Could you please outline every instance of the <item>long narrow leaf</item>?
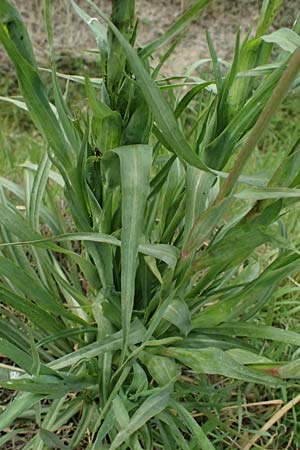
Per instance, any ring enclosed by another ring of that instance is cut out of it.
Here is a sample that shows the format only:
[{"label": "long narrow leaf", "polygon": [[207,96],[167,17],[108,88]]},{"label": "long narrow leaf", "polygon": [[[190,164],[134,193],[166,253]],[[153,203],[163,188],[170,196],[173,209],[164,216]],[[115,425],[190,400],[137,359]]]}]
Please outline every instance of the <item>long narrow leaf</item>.
[{"label": "long narrow leaf", "polygon": [[161,37],[150,43],[145,46],[140,53],[141,58],[146,58],[152,54],[156,50],[166,43],[171,39],[182,31],[189,23],[207,4],[210,0],[199,0],[194,4],[181,15],[177,20]]},{"label": "long narrow leaf", "polygon": [[110,446],[110,450],[115,450],[119,449],[122,444],[134,433],[138,430],[153,417],[160,413],[167,407],[172,387],[171,385],[161,389],[156,393],[149,397],[138,409],[128,423],[117,435]]},{"label": "long narrow leaf", "polygon": [[121,147],[115,150],[120,159],[121,171],[122,193],[122,224],[121,247],[121,291],[122,313],[122,322],[124,334],[124,349],[126,349],[128,344],[130,323],[131,319],[134,302],[135,286],[135,280],[137,265],[138,248],[141,235],[146,201],[149,191],[152,150],[151,146],[136,145],[134,146]]},{"label": "long narrow leaf", "polygon": [[173,113],[170,107],[163,97],[159,89],[148,74],[136,52],[104,13],[89,0],[87,1],[98,13],[101,17],[109,26],[122,46],[132,67],[132,69],[137,79],[137,82],[143,93],[150,109],[154,115],[157,125],[164,134],[164,138],[168,141],[170,148],[172,148],[175,154],[188,163],[203,170],[209,170],[206,166],[193,151],[179,128]]}]

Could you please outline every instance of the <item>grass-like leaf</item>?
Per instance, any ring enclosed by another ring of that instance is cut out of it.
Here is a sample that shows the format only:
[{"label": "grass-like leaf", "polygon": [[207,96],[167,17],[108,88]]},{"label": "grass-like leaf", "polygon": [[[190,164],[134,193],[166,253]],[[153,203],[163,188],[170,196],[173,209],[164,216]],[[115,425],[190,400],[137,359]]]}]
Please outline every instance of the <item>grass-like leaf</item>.
[{"label": "grass-like leaf", "polygon": [[170,394],[172,389],[172,385],[169,385],[166,387],[158,390],[158,392],[152,395],[142,404],[129,421],[127,425],[119,432],[113,441],[110,447],[110,450],[117,450],[124,441],[131,435],[138,430],[154,416],[158,414],[164,410],[167,406],[169,401]]},{"label": "grass-like leaf", "polygon": [[128,345],[130,324],[134,302],[135,282],[138,248],[142,230],[143,215],[145,210],[146,199],[149,192],[149,182],[152,150],[150,146],[137,146],[120,147],[116,151],[120,159],[121,171],[122,193],[122,224],[121,257],[121,268],[122,272],[121,283],[122,322],[124,333],[124,350],[126,350]]},{"label": "grass-like leaf", "polygon": [[[273,115],[299,73],[300,61],[298,46],[299,20],[293,30],[279,30],[267,35],[282,0],[264,0],[255,36],[246,35],[242,41],[238,31],[231,65],[220,58],[208,33],[209,58],[200,59],[184,73],[166,77],[159,73],[181,39],[184,29],[209,1],[195,1],[162,36],[136,51],[138,26],[134,0],[113,0],[111,19],[92,3],[94,18],[72,1],[75,11],[92,31],[99,46],[101,79],[57,72],[51,16],[51,0],[44,0],[45,21],[51,57],[51,69],[38,69],[24,21],[9,0],[0,1],[0,39],[13,62],[23,98],[1,95],[0,100],[30,116],[45,142],[37,165],[30,161],[26,146],[26,160],[15,174],[12,156],[9,160],[14,181],[0,176],[0,354],[5,358],[0,365],[0,388],[18,392],[0,415],[0,430],[19,429],[18,422],[30,430],[24,450],[51,448],[80,448],[88,443],[89,449],[198,449],[207,450],[240,445],[244,416],[251,431],[258,428],[258,417],[243,410],[243,396],[251,388],[254,395],[273,395],[274,388],[290,393],[288,380],[299,379],[299,362],[291,346],[300,347],[299,333],[285,329],[289,304],[298,312],[297,294],[299,251],[289,218],[296,214],[290,208],[299,198],[299,139],[297,126],[287,146],[282,138],[279,150],[255,148],[264,132],[270,148],[269,136],[265,133]],[[169,47],[152,70],[150,57],[167,42]],[[237,419],[225,424],[228,404]],[[259,155],[256,167],[245,166],[251,155]],[[14,431],[0,441],[2,446],[15,437]],[[279,54],[275,62],[271,54],[275,43]],[[20,172],[24,170],[24,190],[20,185]],[[38,137],[34,151],[42,146]],[[203,71],[209,62],[209,75]],[[293,446],[286,441],[282,447]]]}]

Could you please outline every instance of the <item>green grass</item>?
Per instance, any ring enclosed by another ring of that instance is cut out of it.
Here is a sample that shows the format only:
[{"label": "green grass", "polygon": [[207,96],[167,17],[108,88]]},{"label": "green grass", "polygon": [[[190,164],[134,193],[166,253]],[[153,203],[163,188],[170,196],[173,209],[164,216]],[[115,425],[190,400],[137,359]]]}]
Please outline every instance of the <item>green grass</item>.
[{"label": "green grass", "polygon": [[[2,150],[0,154],[1,176],[8,177],[13,180],[21,182],[23,175],[22,166],[27,160],[37,164],[44,147],[43,139],[32,122],[27,112],[8,103],[0,101],[0,140]],[[65,73],[79,73],[92,74],[96,72],[97,66],[97,62],[84,60],[83,58],[72,58],[63,56],[57,60],[57,66],[59,71]],[[12,66],[0,73],[0,91],[2,97],[12,97],[19,98],[20,94],[17,81]],[[80,111],[84,104],[83,97],[85,88],[71,82],[68,88],[68,95],[72,104],[74,111]],[[51,90],[51,76],[44,71],[41,75],[52,102],[53,100]],[[66,83],[61,81],[62,90],[66,88]]]},{"label": "green grass", "polygon": [[[256,37],[239,43],[239,34],[232,64],[227,71],[222,68],[208,35],[212,65],[207,83],[196,77],[190,91],[170,86],[162,88],[158,71],[152,70],[150,56],[184,29],[192,18],[205,7],[206,1],[197,1],[165,34],[136,53],[135,44],[134,0],[115,0],[111,21],[95,6],[95,13],[103,22],[93,20],[73,3],[74,8],[94,33],[99,45],[101,81],[87,77],[70,85],[59,78],[52,38],[50,1],[45,1],[45,19],[52,59],[50,75],[38,70],[26,28],[16,10],[5,0],[0,4],[0,39],[15,67],[22,97],[29,114],[5,107],[2,135],[6,150],[2,170],[13,183],[2,177],[0,185],[0,354],[4,356],[0,371],[0,387],[17,394],[6,403],[0,416],[1,446],[16,440],[26,450],[60,449],[214,450],[234,448],[252,448],[298,448],[299,437],[297,405],[290,409],[259,437],[261,429],[280,407],[298,394],[299,367],[298,282],[299,250],[297,208],[299,196],[299,127],[297,123],[298,93],[291,84],[299,76],[300,62],[297,30],[266,35],[280,1],[265,1]],[[15,82],[3,81],[1,94],[15,103]],[[37,164],[35,170],[18,168],[25,159]],[[215,85],[214,94],[205,91]]]}]

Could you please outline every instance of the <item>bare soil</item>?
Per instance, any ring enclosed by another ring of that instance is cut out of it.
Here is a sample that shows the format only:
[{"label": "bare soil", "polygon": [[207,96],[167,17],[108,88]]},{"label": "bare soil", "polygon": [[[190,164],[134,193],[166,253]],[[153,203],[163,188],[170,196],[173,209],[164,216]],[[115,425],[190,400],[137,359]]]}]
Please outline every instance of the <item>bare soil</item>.
[{"label": "bare soil", "polygon": [[[208,55],[205,33],[209,31],[219,55],[223,58],[230,61],[232,57],[236,31],[240,26],[242,35],[255,28],[262,0],[212,0],[209,4],[190,25],[183,39],[168,62],[165,70],[166,74],[182,74],[187,66],[199,59]],[[68,55],[77,57],[88,49],[95,49],[95,42],[92,34],[85,23],[75,14],[69,0],[52,0],[56,52],[59,56]],[[139,25],[138,44],[142,45],[160,36],[177,17],[191,4],[194,0],[136,0]],[[43,0],[14,0],[15,4],[23,15],[33,41],[36,53],[40,64],[46,64],[48,59],[47,42],[44,28],[43,15]],[[300,0],[283,0],[283,7],[278,21],[278,26],[290,26],[300,12]],[[95,4],[109,14],[111,6],[111,0],[94,0]],[[77,0],[77,3],[94,17],[96,14],[84,0]],[[7,63],[3,50],[0,49],[0,71],[2,72]]]}]

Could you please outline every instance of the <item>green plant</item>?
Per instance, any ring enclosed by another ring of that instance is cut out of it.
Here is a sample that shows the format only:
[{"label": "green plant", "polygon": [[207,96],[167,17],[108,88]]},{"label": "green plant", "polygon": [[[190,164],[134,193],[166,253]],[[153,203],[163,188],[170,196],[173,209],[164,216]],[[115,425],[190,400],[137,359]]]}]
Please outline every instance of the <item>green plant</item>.
[{"label": "green plant", "polygon": [[[134,47],[137,30],[134,0],[114,0],[111,21],[89,0],[101,22],[89,16],[72,1],[74,8],[95,34],[101,57],[101,79],[65,76],[86,86],[87,110],[75,116],[71,113],[56,70],[49,0],[45,0],[45,18],[52,58],[52,86],[55,106],[51,104],[41,79],[26,29],[17,11],[8,0],[0,3],[0,39],[15,67],[23,99],[5,99],[28,111],[45,140],[47,148],[38,166],[28,163],[25,167],[25,193],[11,181],[0,178],[0,243],[1,305],[0,351],[9,361],[1,366],[0,386],[20,392],[0,415],[0,427],[3,431],[21,416],[33,419],[40,429],[23,449],[61,448],[118,449],[217,449],[212,429],[195,420],[190,383],[201,383],[198,374],[215,375],[273,387],[299,377],[299,361],[278,362],[259,354],[254,339],[271,340],[300,346],[300,334],[261,324],[258,313],[264,309],[280,282],[297,270],[299,263],[298,245],[287,238],[281,217],[299,198],[299,136],[293,143],[268,179],[243,174],[246,164],[274,112],[295,80],[300,68],[300,41],[297,22],[294,31],[285,29],[266,34],[281,1],[264,1],[256,36],[241,41],[238,33],[233,62],[224,74],[209,35],[208,39],[214,79],[207,81],[191,76],[182,76],[182,83],[172,84],[172,79],[157,79],[175,44],[164,54],[155,68],[151,68],[153,53],[181,32],[188,23],[209,1],[201,0],[192,5],[163,36],[136,52]],[[262,262],[258,252],[268,244],[274,247],[274,261]],[[76,428],[63,440],[55,433],[71,421]],[[274,42],[283,49],[275,62],[269,59]],[[0,439],[2,444],[18,433],[17,429]],[[23,214],[15,207],[16,201],[25,205]],[[191,85],[184,94],[179,87]],[[64,207],[58,201],[63,191]],[[53,184],[59,185],[54,196]]]}]

